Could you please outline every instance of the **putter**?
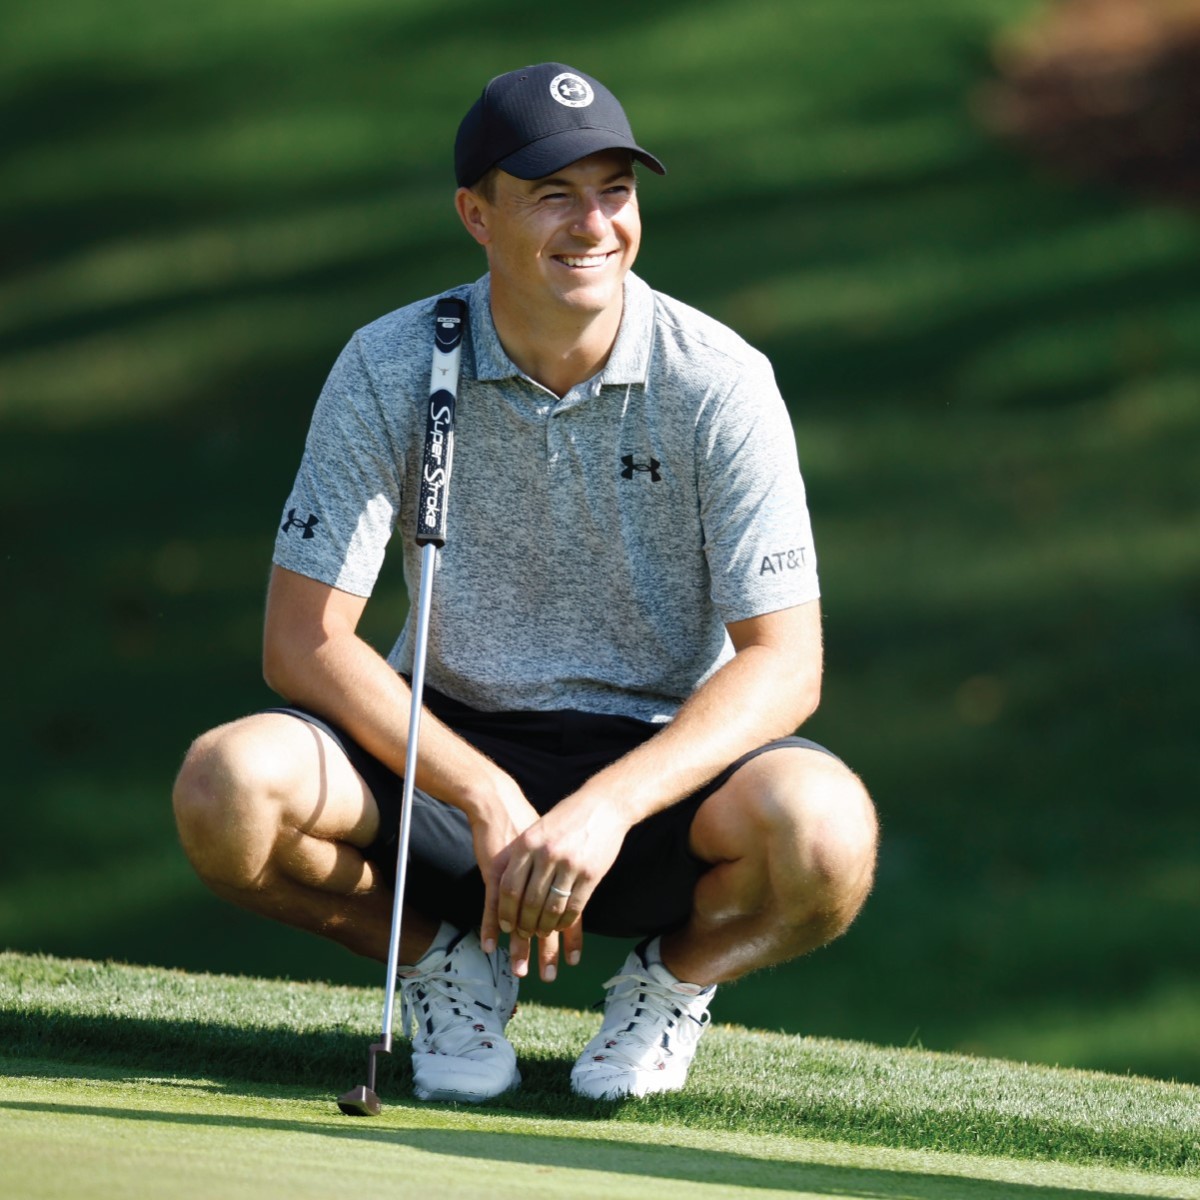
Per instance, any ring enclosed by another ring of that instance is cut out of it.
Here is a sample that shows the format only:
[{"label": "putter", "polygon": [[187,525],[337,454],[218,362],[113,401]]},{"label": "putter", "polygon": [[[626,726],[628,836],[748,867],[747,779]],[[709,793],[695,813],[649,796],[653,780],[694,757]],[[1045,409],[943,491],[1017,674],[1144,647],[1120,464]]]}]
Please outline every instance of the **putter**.
[{"label": "putter", "polygon": [[366,1083],[343,1094],[337,1101],[339,1109],[349,1116],[378,1116],[382,1106],[376,1090],[378,1054],[392,1052],[392,1033],[407,863],[432,589],[440,550],[446,542],[446,510],[454,442],[454,423],[466,302],[455,298],[441,298],[436,305],[435,340],[415,539],[421,550],[421,569],[411,686],[412,697],[400,819],[395,890],[391,922],[381,1039],[369,1047]]}]

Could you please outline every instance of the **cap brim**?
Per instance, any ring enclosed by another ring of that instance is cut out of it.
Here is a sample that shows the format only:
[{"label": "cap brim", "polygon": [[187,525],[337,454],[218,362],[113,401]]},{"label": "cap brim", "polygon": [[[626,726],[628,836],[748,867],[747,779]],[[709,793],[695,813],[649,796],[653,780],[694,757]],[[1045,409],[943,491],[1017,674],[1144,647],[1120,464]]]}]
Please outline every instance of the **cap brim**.
[{"label": "cap brim", "polygon": [[666,169],[658,159],[616,131],[597,128],[583,128],[564,131],[544,137],[496,163],[501,169],[518,178],[528,180],[543,178],[587,156],[606,150],[627,150],[635,158],[657,174],[666,175]]}]

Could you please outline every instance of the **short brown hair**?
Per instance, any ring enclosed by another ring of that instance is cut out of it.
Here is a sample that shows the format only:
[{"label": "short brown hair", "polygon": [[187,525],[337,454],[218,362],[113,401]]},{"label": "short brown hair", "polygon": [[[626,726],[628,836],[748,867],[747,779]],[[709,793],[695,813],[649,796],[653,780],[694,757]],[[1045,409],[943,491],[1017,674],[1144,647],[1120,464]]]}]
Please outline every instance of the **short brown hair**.
[{"label": "short brown hair", "polygon": [[470,190],[481,196],[490,204],[495,204],[497,179],[501,169],[497,166],[493,166],[471,186]]}]

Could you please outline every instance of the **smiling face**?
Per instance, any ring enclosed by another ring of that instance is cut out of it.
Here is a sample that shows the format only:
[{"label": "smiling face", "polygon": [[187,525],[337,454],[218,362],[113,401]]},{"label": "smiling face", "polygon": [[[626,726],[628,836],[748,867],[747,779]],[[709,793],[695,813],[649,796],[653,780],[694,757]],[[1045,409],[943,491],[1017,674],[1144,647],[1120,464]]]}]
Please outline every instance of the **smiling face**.
[{"label": "smiling face", "polygon": [[631,157],[625,151],[604,151],[580,160],[543,179],[528,181],[497,171],[489,195],[461,188],[457,197],[458,211],[471,235],[486,249],[492,278],[492,303],[535,322],[540,316],[553,321],[571,313],[586,320],[605,313],[620,315],[624,280],[638,253],[641,229]]}]

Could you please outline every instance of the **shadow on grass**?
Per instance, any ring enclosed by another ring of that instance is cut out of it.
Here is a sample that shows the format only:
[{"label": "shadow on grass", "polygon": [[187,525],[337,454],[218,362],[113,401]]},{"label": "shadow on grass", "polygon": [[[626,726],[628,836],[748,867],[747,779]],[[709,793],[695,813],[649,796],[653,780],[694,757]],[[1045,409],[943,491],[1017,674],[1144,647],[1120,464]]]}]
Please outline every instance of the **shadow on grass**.
[{"label": "shadow on grass", "polygon": [[[348,1088],[362,1072],[371,1038],[366,1033],[300,1032],[270,1028],[247,1028],[206,1021],[181,1021],[0,1010],[0,1043],[13,1058],[95,1066],[129,1076],[150,1072],[301,1086],[331,1084],[344,1078]],[[407,1086],[407,1055],[400,1053],[379,1058],[380,1091]]]},{"label": "shadow on grass", "polygon": [[328,1123],[282,1119],[0,1100],[0,1110],[220,1128],[312,1134],[371,1143],[397,1144],[452,1160],[473,1159],[553,1169],[599,1171],[642,1178],[685,1181],[705,1185],[767,1189],[832,1196],[909,1198],[920,1200],[1074,1200],[1089,1197],[1135,1200],[1135,1194],[978,1179],[954,1175],[780,1161],[687,1146],[643,1144],[565,1136],[524,1135],[449,1129],[397,1128],[381,1123],[331,1119]]},{"label": "shadow on grass", "polygon": [[[620,1102],[590,1101],[572,1094],[568,1085],[571,1057],[522,1051],[523,1086],[474,1111],[570,1121],[608,1119],[663,1128],[678,1127],[828,1140],[854,1145],[1168,1171],[1186,1170],[1194,1163],[1195,1147],[1184,1132],[1131,1125],[1115,1128],[1065,1114],[1018,1113],[986,1106],[965,1122],[948,1113],[938,1099],[914,1100],[887,1084],[859,1097],[756,1089],[734,1079],[694,1078],[685,1091]],[[109,1078],[192,1077],[232,1094],[266,1096],[281,1087],[314,1099],[326,1094],[332,1110],[335,1095],[364,1081],[368,1038],[362,1033],[326,1031],[302,1032],[276,1027],[252,1028],[218,1023],[0,1010],[0,1035],[10,1075],[46,1074],[61,1062],[63,1078],[77,1078],[94,1071]],[[387,1106],[413,1107],[408,1049],[402,1040],[393,1055],[380,1057],[377,1090]]]}]

